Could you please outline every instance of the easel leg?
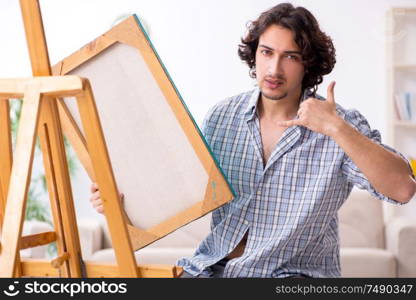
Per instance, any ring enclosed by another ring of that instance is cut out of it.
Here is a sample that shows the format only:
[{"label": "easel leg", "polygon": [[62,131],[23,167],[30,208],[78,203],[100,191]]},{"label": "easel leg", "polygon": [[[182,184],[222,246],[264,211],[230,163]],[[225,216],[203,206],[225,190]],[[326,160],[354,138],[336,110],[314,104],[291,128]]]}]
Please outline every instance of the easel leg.
[{"label": "easel leg", "polygon": [[92,90],[89,82],[85,79],[84,88],[84,92],[81,97],[77,97],[78,106],[86,138],[87,144],[95,172],[97,182],[100,188],[101,197],[104,201],[104,206],[105,214],[112,239],[112,242],[119,268],[120,276],[125,277],[138,277],[140,276],[127,229],[119,199],[119,195],[112,170],[107,149],[94,100]]},{"label": "easel leg", "polygon": [[82,277],[81,263],[81,252],[75,212],[73,202],[71,186],[67,164],[63,137],[56,103],[55,99],[45,97],[44,102],[42,106],[41,119],[39,126],[39,134],[43,156],[48,188],[55,228],[58,236],[58,255],[69,254],[69,259],[63,265],[63,276],[68,277]]},{"label": "easel leg", "polygon": [[[13,277],[18,257],[19,247],[19,243],[21,236],[24,219],[24,215],[28,189],[29,189],[33,158],[36,135],[36,125],[38,121],[41,101],[39,92],[35,90],[29,90],[25,96],[22,111],[22,121],[19,127],[16,149],[16,160],[12,168],[9,191],[8,192],[2,231],[0,261],[0,277]],[[21,189],[22,185],[24,185],[25,189]]]},{"label": "easel leg", "polygon": [[10,113],[9,100],[5,98],[6,99],[0,99],[0,158],[0,192],[0,231],[2,225],[7,197],[7,194],[12,164],[12,155],[11,134],[10,117]]},{"label": "easel leg", "polygon": [[[64,232],[62,219],[58,197],[56,187],[55,176],[53,175],[52,166],[53,165],[52,161],[49,136],[47,128],[44,123],[39,124],[38,132],[43,158],[44,167],[45,171],[45,175],[47,179],[48,190],[51,208],[51,213],[53,218],[54,228],[58,238],[57,238],[56,242],[57,248],[57,252],[58,256],[63,255],[66,251],[66,246],[64,238]],[[70,273],[69,266],[67,261],[65,261],[60,269],[60,275],[63,277],[70,277]]]},{"label": "easel leg", "polygon": [[[13,158],[12,157],[12,144],[11,129],[10,110],[10,106],[9,99],[5,98],[0,100],[0,158],[1,156],[0,165],[0,231],[1,233],[3,223],[8,191]],[[16,257],[16,267],[14,277],[20,277],[21,272],[20,257],[20,253],[18,253]]]},{"label": "easel leg", "polygon": [[[57,244],[61,252],[66,251],[69,255],[69,268],[65,267],[66,276],[71,277],[81,277],[81,253],[71,188],[64,146],[62,132],[56,103],[53,99],[45,98],[41,114],[42,121],[46,126],[41,126],[40,130],[42,149],[47,149],[48,154],[44,154],[44,158],[46,162],[50,167],[46,173],[49,195],[51,200],[54,217],[55,225],[58,229],[58,240],[63,241]],[[51,72],[46,42],[44,34],[40,9],[38,0],[20,0],[20,4],[22,13],[32,66],[33,76],[50,76]],[[50,137],[48,142],[44,139]],[[65,262],[64,266],[68,264]]]}]

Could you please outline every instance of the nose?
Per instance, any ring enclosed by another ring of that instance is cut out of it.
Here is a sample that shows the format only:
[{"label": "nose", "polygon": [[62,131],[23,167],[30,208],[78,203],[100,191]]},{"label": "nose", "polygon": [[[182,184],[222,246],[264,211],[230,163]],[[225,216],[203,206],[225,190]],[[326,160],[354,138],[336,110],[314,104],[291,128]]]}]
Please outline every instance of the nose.
[{"label": "nose", "polygon": [[278,75],[284,74],[283,73],[282,60],[280,56],[277,55],[273,58],[275,59],[270,60],[270,62],[268,68],[268,72],[269,76],[278,77]]}]

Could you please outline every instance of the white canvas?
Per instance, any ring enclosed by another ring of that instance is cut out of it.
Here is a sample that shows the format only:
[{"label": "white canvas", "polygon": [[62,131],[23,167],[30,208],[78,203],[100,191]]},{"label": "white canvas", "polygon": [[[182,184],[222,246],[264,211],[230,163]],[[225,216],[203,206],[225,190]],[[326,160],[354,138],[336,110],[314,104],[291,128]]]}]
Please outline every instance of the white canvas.
[{"label": "white canvas", "polygon": [[[90,79],[93,90],[114,173],[119,191],[125,193],[125,209],[134,226],[144,229],[150,228],[203,200],[209,178],[207,173],[182,129],[158,85],[138,50],[126,44],[116,43],[85,63],[73,70],[68,74],[81,76]],[[82,132],[82,126],[74,99],[65,99],[66,104]]]}]

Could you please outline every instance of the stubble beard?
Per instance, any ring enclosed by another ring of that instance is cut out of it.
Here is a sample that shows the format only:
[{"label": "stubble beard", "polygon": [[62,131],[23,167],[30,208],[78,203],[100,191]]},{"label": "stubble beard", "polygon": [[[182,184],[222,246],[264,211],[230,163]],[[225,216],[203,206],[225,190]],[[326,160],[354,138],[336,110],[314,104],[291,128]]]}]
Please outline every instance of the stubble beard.
[{"label": "stubble beard", "polygon": [[277,95],[273,95],[266,93],[263,91],[261,91],[263,96],[268,99],[276,101],[281,100],[287,97],[288,95],[288,93],[287,92],[283,92],[282,94]]}]

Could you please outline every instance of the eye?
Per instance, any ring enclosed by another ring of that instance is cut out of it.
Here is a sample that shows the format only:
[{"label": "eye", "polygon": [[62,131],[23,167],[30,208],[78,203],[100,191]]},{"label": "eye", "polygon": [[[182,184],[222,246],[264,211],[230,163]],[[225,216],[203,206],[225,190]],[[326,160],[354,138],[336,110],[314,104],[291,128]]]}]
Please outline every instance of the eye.
[{"label": "eye", "polygon": [[286,57],[291,60],[299,60],[299,57],[295,55],[288,54]]},{"label": "eye", "polygon": [[266,49],[262,49],[264,50],[261,50],[261,53],[266,56],[267,56],[271,55],[271,51]]}]

